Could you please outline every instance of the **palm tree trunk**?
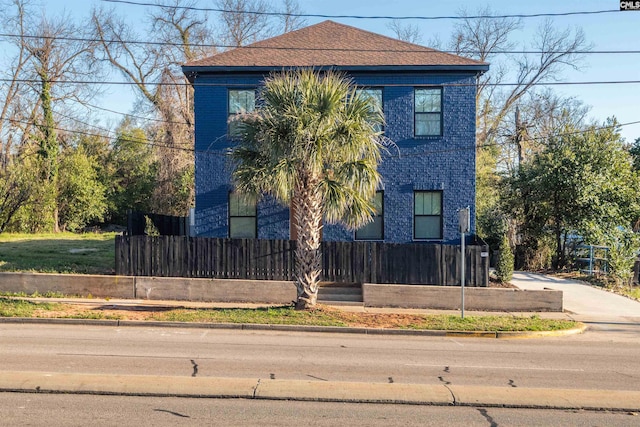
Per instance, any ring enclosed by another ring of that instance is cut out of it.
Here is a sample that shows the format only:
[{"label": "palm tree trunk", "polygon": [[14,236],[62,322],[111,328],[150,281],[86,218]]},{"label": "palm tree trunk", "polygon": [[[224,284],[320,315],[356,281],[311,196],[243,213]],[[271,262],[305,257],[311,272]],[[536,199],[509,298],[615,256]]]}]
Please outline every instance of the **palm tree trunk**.
[{"label": "palm tree trunk", "polygon": [[308,176],[301,179],[294,192],[295,214],[297,233],[297,242],[295,254],[296,262],[296,280],[297,294],[296,309],[307,309],[315,306],[317,299],[318,285],[321,269],[320,236],[322,213],[321,196],[318,190],[318,179]]}]

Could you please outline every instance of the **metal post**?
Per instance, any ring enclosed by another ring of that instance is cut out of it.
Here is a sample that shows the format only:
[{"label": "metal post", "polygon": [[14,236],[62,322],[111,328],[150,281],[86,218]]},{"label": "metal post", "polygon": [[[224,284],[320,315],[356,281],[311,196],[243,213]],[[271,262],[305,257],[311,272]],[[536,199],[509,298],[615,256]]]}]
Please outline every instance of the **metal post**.
[{"label": "metal post", "polygon": [[464,289],[466,276],[465,267],[466,262],[465,257],[465,233],[470,231],[470,208],[459,209],[459,226],[461,234],[461,266],[460,270],[461,276],[461,317],[464,318],[464,308],[465,304],[464,293]]},{"label": "metal post", "polygon": [[464,319],[465,295],[464,297],[465,276],[466,272],[465,271],[465,234],[463,230],[461,233],[461,318]]}]

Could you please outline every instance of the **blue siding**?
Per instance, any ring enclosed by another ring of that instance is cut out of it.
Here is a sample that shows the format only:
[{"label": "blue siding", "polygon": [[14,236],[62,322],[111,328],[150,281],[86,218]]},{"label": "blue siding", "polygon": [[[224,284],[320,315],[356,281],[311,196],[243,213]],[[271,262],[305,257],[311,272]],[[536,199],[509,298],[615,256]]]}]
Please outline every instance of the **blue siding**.
[{"label": "blue siding", "polygon": [[[383,180],[385,210],[384,225],[385,242],[409,242],[413,240],[413,190],[443,190],[443,238],[445,242],[459,239],[457,224],[457,209],[470,206],[472,231],[475,230],[475,74],[364,73],[350,75],[358,85],[383,88],[383,101],[386,120],[385,135],[395,143],[384,156],[380,168]],[[228,233],[227,193],[231,190],[229,169],[224,156],[225,151],[232,143],[225,139],[227,114],[227,89],[235,87],[258,87],[263,76],[248,75],[220,76],[199,75],[195,80],[196,184],[196,231],[201,236],[226,237]],[[443,136],[415,138],[413,134],[414,120],[413,91],[415,86],[443,85]],[[279,206],[272,199],[264,199],[258,206],[258,238],[289,238],[289,208]],[[355,234],[337,225],[325,225],[324,240],[353,240]]]}]

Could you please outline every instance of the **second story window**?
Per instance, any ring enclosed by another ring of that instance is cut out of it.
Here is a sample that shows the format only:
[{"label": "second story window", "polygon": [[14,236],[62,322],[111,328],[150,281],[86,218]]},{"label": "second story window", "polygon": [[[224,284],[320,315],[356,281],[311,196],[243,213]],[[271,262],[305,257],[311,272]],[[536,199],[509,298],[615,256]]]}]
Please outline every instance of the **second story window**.
[{"label": "second story window", "polygon": [[355,231],[355,240],[384,240],[384,200],[382,191],[376,191],[374,203],[376,213],[372,222]]},{"label": "second story window", "polygon": [[[228,119],[231,119],[234,115],[245,112],[250,112],[255,110],[255,101],[256,99],[255,90],[251,89],[230,89],[228,92]],[[229,125],[228,128],[228,134],[230,138],[235,138],[239,136],[236,123],[228,120]]]},{"label": "second story window", "polygon": [[416,88],[414,94],[415,100],[414,104],[415,118],[415,136],[438,136],[442,135],[442,92],[441,88]]},{"label": "second story window", "polygon": [[[380,88],[362,88],[357,91],[371,99],[373,105],[374,111],[378,111],[381,114],[383,114],[383,90]],[[382,124],[376,124],[375,128],[376,132],[382,132],[383,128]]]},{"label": "second story window", "polygon": [[257,211],[255,199],[249,196],[241,195],[232,191],[229,195],[229,238],[257,238]]}]

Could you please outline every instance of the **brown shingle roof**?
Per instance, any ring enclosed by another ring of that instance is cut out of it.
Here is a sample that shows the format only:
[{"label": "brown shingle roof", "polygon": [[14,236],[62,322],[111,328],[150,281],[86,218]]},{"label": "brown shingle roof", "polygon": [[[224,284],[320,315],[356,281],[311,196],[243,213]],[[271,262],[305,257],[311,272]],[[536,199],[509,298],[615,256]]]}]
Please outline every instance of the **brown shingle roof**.
[{"label": "brown shingle roof", "polygon": [[354,66],[476,66],[487,67],[485,63],[402,41],[332,21],[325,21],[320,23],[242,47],[227,51],[210,57],[185,64],[186,67],[295,67]]}]

